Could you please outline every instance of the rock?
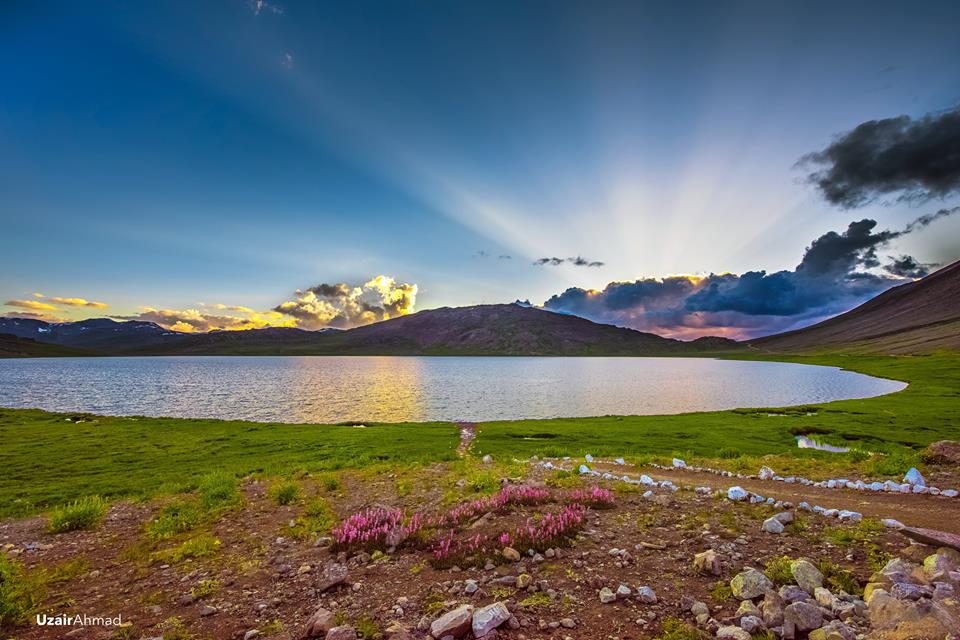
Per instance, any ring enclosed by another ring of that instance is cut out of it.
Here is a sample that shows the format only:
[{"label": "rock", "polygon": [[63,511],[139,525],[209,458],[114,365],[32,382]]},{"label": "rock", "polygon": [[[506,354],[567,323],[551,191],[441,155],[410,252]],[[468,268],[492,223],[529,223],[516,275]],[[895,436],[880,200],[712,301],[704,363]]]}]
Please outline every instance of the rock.
[{"label": "rock", "polygon": [[470,627],[473,623],[473,605],[466,604],[456,608],[452,611],[449,611],[433,621],[430,626],[430,635],[439,640],[448,636],[455,638],[463,637],[470,629]]},{"label": "rock", "polygon": [[693,569],[702,574],[709,575],[719,576],[722,571],[720,559],[717,553],[711,549],[694,555]]},{"label": "rock", "polygon": [[960,553],[956,549],[946,548],[939,548],[936,553],[926,557],[923,563],[923,570],[927,577],[933,580],[949,576],[950,572],[957,571],[960,567]]},{"label": "rock", "polygon": [[887,519],[880,520],[884,527],[898,530],[904,528],[904,524],[895,519],[887,518]]},{"label": "rock", "polygon": [[322,607],[315,610],[307,622],[304,630],[300,637],[305,639],[310,638],[323,638],[328,631],[336,626],[335,617],[334,613]]},{"label": "rock", "polygon": [[735,618],[739,619],[748,616],[753,616],[758,617],[762,616],[760,609],[750,600],[743,600],[738,609],[734,615]]},{"label": "rock", "polygon": [[770,591],[765,594],[761,607],[763,621],[769,629],[783,624],[783,615],[785,604],[783,599],[776,592]]},{"label": "rock", "polygon": [[564,618],[560,620],[560,626],[570,629],[575,628],[576,624],[574,620],[570,618]]},{"label": "rock", "polygon": [[777,514],[773,517],[775,518],[783,524],[786,525],[794,522],[795,517],[793,513],[794,512],[786,511]]},{"label": "rock", "polygon": [[929,463],[951,465],[960,465],[960,442],[945,440],[933,443],[927,447],[923,454],[924,459]]},{"label": "rock", "polygon": [[325,564],[320,573],[317,584],[317,591],[323,592],[336,587],[344,583],[348,576],[348,569],[346,565],[341,564],[334,562],[329,562]]},{"label": "rock", "polygon": [[786,585],[781,587],[778,594],[786,604],[791,604],[795,602],[805,601],[809,598],[810,594],[800,587],[795,585]]},{"label": "rock", "polygon": [[709,615],[710,611],[708,606],[704,602],[700,601],[695,601],[691,607],[690,611],[694,616],[705,615]]},{"label": "rock", "polygon": [[877,589],[873,593],[868,604],[868,614],[871,625],[875,630],[891,629],[897,626],[901,620],[905,619],[912,605],[906,602],[898,600],[882,589]]},{"label": "rock", "polygon": [[770,517],[763,522],[762,527],[763,530],[769,533],[776,534],[781,534],[784,530],[784,525],[775,517]]},{"label": "rock", "polygon": [[742,600],[757,598],[763,595],[766,591],[773,588],[773,584],[764,574],[757,570],[752,568],[748,568],[732,579],[730,585],[734,596]]},{"label": "rock", "polygon": [[682,459],[674,458],[672,460],[672,466],[675,468],[684,468],[687,466],[685,462]]},{"label": "rock", "polygon": [[641,601],[642,602],[648,604],[655,604],[658,600],[656,594],[653,589],[648,586],[642,586],[637,589],[637,594]]},{"label": "rock", "polygon": [[804,602],[797,602],[787,606],[784,610],[784,625],[793,627],[798,631],[809,631],[820,627],[823,622],[823,614],[817,606]]},{"label": "rock", "polygon": [[199,615],[202,617],[208,617],[214,615],[219,611],[215,607],[207,605],[203,605],[199,610]]},{"label": "rock", "polygon": [[768,480],[774,478],[776,474],[775,474],[774,470],[767,466],[762,466],[758,473],[758,478],[762,480]]},{"label": "rock", "polygon": [[484,638],[495,629],[510,619],[511,615],[504,602],[496,602],[492,604],[478,609],[473,613],[472,622],[472,627],[473,633],[476,638]]},{"label": "rock", "polygon": [[523,573],[516,577],[516,584],[517,588],[521,589],[525,589],[531,585],[533,581],[533,577],[531,575],[526,573]]},{"label": "rock", "polygon": [[501,555],[507,560],[511,562],[519,562],[521,558],[520,552],[511,547],[504,547],[501,552]]},{"label": "rock", "polygon": [[751,640],[751,634],[739,627],[730,625],[732,626],[721,626],[716,633],[716,638],[722,640]]},{"label": "rock", "polygon": [[903,527],[899,532],[907,537],[921,543],[936,547],[948,547],[956,550],[960,550],[960,535],[953,534],[925,528],[907,527]]},{"label": "rock", "polygon": [[761,631],[764,627],[763,620],[756,616],[744,616],[740,622],[740,627],[749,634]]},{"label": "rock", "polygon": [[476,581],[471,579],[465,580],[464,593],[469,594],[473,594],[478,591],[479,587]]},{"label": "rock", "polygon": [[738,486],[732,486],[727,491],[727,499],[734,501],[743,501],[748,497],[748,493],[742,488]]},{"label": "rock", "polygon": [[630,597],[632,594],[632,590],[626,585],[620,584],[616,591],[616,597],[619,599],[624,599]]},{"label": "rock", "polygon": [[243,636],[243,640],[253,640],[260,636],[260,631],[256,629],[252,629],[245,632]]},{"label": "rock", "polygon": [[813,594],[816,588],[823,586],[823,575],[811,562],[805,559],[799,559],[791,562],[790,567],[791,573],[798,585],[808,593]]},{"label": "rock", "polygon": [[334,627],[328,631],[325,640],[356,640],[357,636],[356,630],[352,626],[346,625]]},{"label": "rock", "polygon": [[811,640],[856,640],[857,636],[856,632],[848,626],[838,620],[834,620],[821,628],[811,631],[808,637]]},{"label": "rock", "polygon": [[485,455],[484,455],[482,459],[482,463],[487,464],[491,464],[493,461],[493,457],[489,454]]},{"label": "rock", "polygon": [[919,471],[912,466],[905,475],[902,482],[915,487],[925,487],[926,483],[925,480]]},{"label": "rock", "polygon": [[813,594],[816,601],[819,605],[832,610],[837,602],[837,598],[827,589],[823,587],[816,587]]},{"label": "rock", "polygon": [[587,465],[581,464],[578,470],[580,474],[588,474],[590,473],[590,469]]},{"label": "rock", "polygon": [[599,592],[599,598],[600,602],[604,604],[608,604],[616,601],[617,597],[608,587],[603,587]]}]

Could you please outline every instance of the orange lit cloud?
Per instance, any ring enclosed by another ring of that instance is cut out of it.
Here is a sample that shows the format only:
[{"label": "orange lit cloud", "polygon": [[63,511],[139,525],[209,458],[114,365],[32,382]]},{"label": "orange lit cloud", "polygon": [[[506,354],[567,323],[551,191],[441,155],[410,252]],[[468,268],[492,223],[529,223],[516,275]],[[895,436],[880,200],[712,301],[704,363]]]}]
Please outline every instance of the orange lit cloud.
[{"label": "orange lit cloud", "polygon": [[171,309],[158,309],[150,307],[141,307],[140,314],[116,317],[122,320],[136,320],[153,322],[171,330],[191,333],[221,330],[236,330],[257,329],[269,327],[296,327],[296,320],[273,311],[259,312],[242,307],[229,307],[222,305],[225,309],[242,310],[236,315],[217,314],[209,313],[196,309],[175,310]]},{"label": "orange lit cloud", "polygon": [[411,313],[414,309],[418,288],[417,284],[397,283],[393,277],[379,275],[360,286],[351,286],[345,283],[329,284],[320,284],[305,290],[296,290],[296,300],[284,302],[274,307],[273,311],[296,319],[298,326],[307,329],[316,329],[327,327],[348,328],[368,324]]},{"label": "orange lit cloud", "polygon": [[58,308],[54,305],[34,300],[8,300],[4,305],[11,307],[25,309],[32,311],[58,311]]},{"label": "orange lit cloud", "polygon": [[50,303],[63,306],[95,308],[100,309],[109,307],[104,303],[86,300],[86,299],[75,297],[51,297],[45,299]]}]

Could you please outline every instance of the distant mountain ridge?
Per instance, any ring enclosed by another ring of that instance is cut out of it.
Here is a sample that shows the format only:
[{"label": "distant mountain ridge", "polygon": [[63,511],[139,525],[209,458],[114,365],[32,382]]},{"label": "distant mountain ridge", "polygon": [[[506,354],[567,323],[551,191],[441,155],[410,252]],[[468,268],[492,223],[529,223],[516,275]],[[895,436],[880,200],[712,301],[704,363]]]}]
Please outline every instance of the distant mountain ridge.
[{"label": "distant mountain ridge", "polygon": [[774,352],[802,352],[844,349],[844,351],[901,354],[921,353],[944,349],[960,350],[960,261],[956,261],[921,279],[892,288],[852,310],[806,328],[749,341],[749,347]]},{"label": "distant mountain ridge", "polygon": [[577,316],[565,315],[517,304],[501,304],[427,310],[348,330],[309,331],[292,328],[273,328],[193,334],[170,331],[154,323],[134,321],[117,322],[109,319],[98,319],[67,323],[52,323],[12,318],[0,318],[0,331],[40,342],[84,349],[106,355],[540,355],[691,355],[739,348],[735,341],[714,337],[685,342],[625,328],[596,323]]}]

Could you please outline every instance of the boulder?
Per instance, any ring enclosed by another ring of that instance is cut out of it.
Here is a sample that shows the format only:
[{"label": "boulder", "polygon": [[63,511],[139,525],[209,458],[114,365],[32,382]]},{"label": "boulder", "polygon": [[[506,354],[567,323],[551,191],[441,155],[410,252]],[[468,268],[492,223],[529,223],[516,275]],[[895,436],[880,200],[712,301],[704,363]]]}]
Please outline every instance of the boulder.
[{"label": "boulder", "polygon": [[335,615],[333,612],[321,607],[315,610],[308,620],[300,637],[304,639],[313,638],[322,638],[326,635],[328,631],[336,626]]},{"label": "boulder", "polygon": [[507,560],[511,562],[518,562],[521,558],[520,552],[511,547],[504,547],[501,552],[501,555]]},{"label": "boulder", "polygon": [[504,602],[496,602],[492,604],[478,609],[473,613],[472,622],[472,627],[473,633],[476,638],[483,638],[495,629],[509,620],[511,615]]},{"label": "boulder", "polygon": [[776,534],[781,534],[784,530],[784,525],[775,517],[770,517],[763,522],[762,527],[763,530],[769,533]]},{"label": "boulder", "polygon": [[739,627],[730,625],[731,626],[721,626],[716,633],[716,638],[720,640],[751,640],[751,634]]},{"label": "boulder", "polygon": [[813,594],[816,588],[822,587],[824,578],[822,574],[809,560],[803,559],[799,559],[790,562],[790,571],[798,585],[808,593]]},{"label": "boulder", "polygon": [[923,570],[927,577],[932,580],[950,576],[950,572],[957,571],[960,567],[960,551],[946,547],[940,549],[935,553],[925,558],[923,564]]},{"label": "boulder", "polygon": [[748,497],[748,493],[742,488],[738,486],[733,486],[728,489],[727,494],[727,498],[733,501],[743,501]]},{"label": "boulder", "polygon": [[708,550],[703,552],[695,554],[694,558],[693,567],[698,573],[709,575],[719,576],[722,571],[720,558],[716,552],[712,550]]},{"label": "boulder", "polygon": [[430,626],[430,634],[437,640],[450,636],[454,638],[461,638],[471,629],[473,617],[473,606],[469,605],[463,605],[437,618]]},{"label": "boulder", "polygon": [[770,591],[765,594],[764,599],[761,605],[762,618],[766,626],[770,628],[782,625],[785,605],[784,601],[775,591]]},{"label": "boulder", "polygon": [[758,473],[758,478],[762,480],[768,480],[774,478],[775,474],[774,470],[767,466],[762,466]]},{"label": "boulder", "polygon": [[856,640],[857,635],[855,631],[845,624],[835,619],[821,628],[811,631],[808,637],[811,640]]},{"label": "boulder", "polygon": [[742,600],[758,598],[763,595],[767,591],[773,588],[773,583],[761,572],[752,568],[748,568],[737,575],[731,580],[730,585],[734,596]]},{"label": "boulder", "polygon": [[603,587],[599,592],[598,596],[601,603],[606,604],[612,603],[616,601],[617,597],[612,590],[607,587]]},{"label": "boulder", "polygon": [[751,616],[760,617],[762,614],[759,608],[750,600],[743,600],[738,609],[734,615],[735,618],[740,619],[744,617]]},{"label": "boulder", "polygon": [[960,550],[960,535],[924,528],[908,527],[904,527],[898,530],[905,536],[920,543],[936,547],[948,547],[956,550]]},{"label": "boulder", "polygon": [[346,581],[349,572],[347,566],[334,562],[327,562],[319,573],[317,584],[317,591],[322,592],[327,591],[340,585]]},{"label": "boulder", "polygon": [[905,475],[903,479],[903,483],[916,487],[925,487],[926,483],[921,473],[915,468],[911,467]]},{"label": "boulder", "polygon": [[927,447],[923,454],[924,458],[928,463],[950,465],[960,465],[960,442],[945,440],[933,443]]},{"label": "boulder", "polygon": [[800,632],[808,631],[819,628],[823,622],[823,615],[819,608],[812,604],[804,602],[796,602],[785,607],[784,612],[784,626],[790,626]]},{"label": "boulder", "polygon": [[791,604],[795,602],[800,602],[809,599],[810,594],[800,587],[795,585],[785,585],[780,588],[778,593],[782,600],[787,604]]},{"label": "boulder", "polygon": [[758,616],[745,616],[740,621],[740,627],[749,634],[762,631],[764,628],[764,623]]},{"label": "boulder", "polygon": [[356,640],[357,636],[356,630],[352,626],[346,625],[333,627],[326,634],[325,640]]}]

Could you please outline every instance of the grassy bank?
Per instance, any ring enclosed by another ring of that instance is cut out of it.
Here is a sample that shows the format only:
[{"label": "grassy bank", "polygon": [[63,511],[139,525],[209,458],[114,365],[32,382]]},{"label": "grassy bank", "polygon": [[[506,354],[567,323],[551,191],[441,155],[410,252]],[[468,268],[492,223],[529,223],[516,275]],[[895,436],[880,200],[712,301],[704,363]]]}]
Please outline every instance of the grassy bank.
[{"label": "grassy bank", "polygon": [[[0,517],[32,513],[85,496],[148,496],[191,489],[202,475],[218,469],[232,474],[279,473],[454,459],[458,438],[456,426],[446,423],[353,426],[268,424],[228,421],[80,416],[29,410],[0,409]],[[827,473],[833,468],[847,468],[870,475],[897,475],[906,465],[918,462],[917,451],[934,440],[958,437],[960,418],[960,357],[952,353],[926,356],[786,356],[754,358],[838,366],[873,375],[911,382],[906,391],[877,398],[829,403],[818,406],[771,410],[757,409],[675,415],[491,422],[480,425],[472,453],[490,453],[503,462],[532,455],[579,456],[586,454],[638,458],[679,454],[691,458],[718,459],[729,468],[755,469],[757,456],[779,454],[777,470],[789,473]],[[796,449],[794,437],[799,434],[887,455],[868,457],[860,451],[842,455]]]}]

